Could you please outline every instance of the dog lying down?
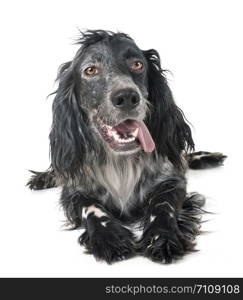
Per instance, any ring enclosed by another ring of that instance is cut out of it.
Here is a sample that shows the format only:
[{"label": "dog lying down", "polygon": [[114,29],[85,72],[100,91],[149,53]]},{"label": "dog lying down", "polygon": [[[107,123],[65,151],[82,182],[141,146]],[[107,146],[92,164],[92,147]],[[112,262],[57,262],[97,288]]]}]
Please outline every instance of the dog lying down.
[{"label": "dog lying down", "polygon": [[[53,121],[50,134],[51,166],[46,172],[34,172],[28,184],[31,189],[37,190],[61,186],[62,192],[60,201],[68,221],[74,229],[85,228],[78,242],[98,259],[110,263],[140,254],[148,257],[154,261],[169,263],[194,249],[196,237],[200,231],[200,217],[205,200],[202,195],[195,193],[187,194],[185,174],[188,167],[195,169],[220,166],[226,157],[220,153],[198,152],[193,153],[194,144],[190,128],[185,119],[183,113],[176,105],[166,79],[164,71],[161,67],[159,53],[155,50],[142,51],[127,34],[98,30],[83,32],[78,42],[80,47],[73,59],[60,67],[57,79],[59,83],[53,104]],[[133,234],[132,227],[138,223],[142,233],[139,239]]]}]

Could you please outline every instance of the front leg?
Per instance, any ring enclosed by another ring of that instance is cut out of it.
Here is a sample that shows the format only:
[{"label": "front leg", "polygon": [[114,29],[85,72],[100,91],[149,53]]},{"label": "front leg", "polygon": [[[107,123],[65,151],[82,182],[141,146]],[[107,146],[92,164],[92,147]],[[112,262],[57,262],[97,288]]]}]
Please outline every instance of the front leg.
[{"label": "front leg", "polygon": [[79,241],[81,245],[85,246],[89,253],[93,254],[97,260],[104,260],[108,263],[110,263],[127,258],[133,255],[134,251],[133,240],[132,242],[133,236],[130,230],[127,229],[104,208],[99,201],[88,197],[79,192],[68,195],[62,194],[62,204],[70,222],[74,224],[74,227],[84,227],[85,231],[80,237]]},{"label": "front leg", "polygon": [[[145,219],[143,235],[139,243],[139,249],[148,257],[155,261],[170,263],[174,259],[178,258],[193,248],[194,244],[190,235],[185,233],[180,226],[180,215],[184,210],[183,206],[186,202],[186,184],[184,178],[177,178],[168,180],[160,184],[150,193],[149,197]],[[194,229],[195,232],[198,228]],[[188,229],[189,232],[192,229]]]}]

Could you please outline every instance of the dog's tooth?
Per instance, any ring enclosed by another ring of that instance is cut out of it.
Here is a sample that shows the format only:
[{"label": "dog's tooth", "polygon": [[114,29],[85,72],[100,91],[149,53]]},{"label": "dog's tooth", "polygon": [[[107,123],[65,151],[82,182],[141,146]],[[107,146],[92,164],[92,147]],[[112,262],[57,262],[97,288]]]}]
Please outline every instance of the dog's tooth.
[{"label": "dog's tooth", "polygon": [[135,138],[128,138],[127,140],[126,138],[126,143],[129,143],[135,140]]},{"label": "dog's tooth", "polygon": [[135,138],[134,134],[136,135],[138,133],[138,129],[136,129],[133,133],[133,134],[131,133],[133,136],[122,138],[124,137],[121,137],[117,131],[113,129],[109,130],[108,130],[116,141],[120,143],[129,143],[135,140],[136,136]]},{"label": "dog's tooth", "polygon": [[131,134],[132,136],[137,137],[138,133],[138,130],[140,129],[136,128]]},{"label": "dog's tooth", "polygon": [[111,130],[108,126],[107,129],[107,133],[110,137],[111,136],[113,135]]},{"label": "dog's tooth", "polygon": [[119,136],[120,135],[115,135],[114,138],[118,141],[120,141],[121,140]]},{"label": "dog's tooth", "polygon": [[111,130],[113,136],[116,140],[120,137],[119,136],[116,131],[112,130],[112,132]]},{"label": "dog's tooth", "polygon": [[128,139],[120,138],[120,142],[123,143],[128,143],[130,141]]}]

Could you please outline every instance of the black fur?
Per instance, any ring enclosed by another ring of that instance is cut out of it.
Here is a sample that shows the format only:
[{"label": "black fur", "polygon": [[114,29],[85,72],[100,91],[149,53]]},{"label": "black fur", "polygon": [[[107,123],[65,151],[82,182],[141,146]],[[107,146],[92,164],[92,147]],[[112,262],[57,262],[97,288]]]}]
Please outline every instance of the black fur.
[{"label": "black fur", "polygon": [[[51,158],[51,167],[44,173],[35,172],[27,184],[32,189],[40,189],[62,185],[61,205],[68,221],[73,229],[82,228],[86,229],[78,241],[99,260],[104,260],[109,263],[130,257],[137,253],[144,255],[155,261],[168,263],[193,250],[195,237],[199,234],[201,207],[204,203],[204,198],[198,194],[187,194],[186,187],[185,172],[188,166],[195,169],[221,165],[225,156],[218,153],[199,152],[190,153],[194,146],[190,128],[186,121],[183,113],[176,105],[166,79],[165,73],[161,67],[159,53],[155,50],[141,51],[128,35],[99,30],[84,32],[78,42],[81,46],[73,60],[62,65],[59,70],[58,79],[59,84],[53,104],[53,121],[50,136]],[[101,128],[114,128],[128,119],[143,122],[147,127],[155,144],[155,149],[151,154],[141,148],[135,148],[126,152],[116,152],[110,147],[109,136],[103,137],[99,130],[99,121],[106,125]],[[126,112],[120,108],[114,107],[111,100],[113,96],[120,89],[132,90],[139,98],[139,106]],[[138,221],[143,231],[141,238],[137,241],[132,232],[132,225]],[[87,76],[87,66],[96,68],[98,76]],[[134,71],[131,66],[135,59],[143,65],[141,69]]]},{"label": "black fur", "polygon": [[221,153],[217,152],[211,153],[213,152],[200,151],[198,152],[196,152],[187,154],[187,159],[189,167],[189,168],[194,169],[204,169],[208,168],[217,167],[223,165],[224,160],[228,157],[227,156]]},{"label": "black fur", "polygon": [[31,174],[32,172],[33,174],[27,184],[31,190],[38,190],[51,188],[56,187],[58,186],[56,181],[56,177],[53,169],[51,169],[44,172],[39,172],[30,170]]},{"label": "black fur", "polygon": [[194,150],[194,143],[191,134],[190,128],[185,121],[183,112],[177,107],[173,99],[172,93],[167,83],[165,75],[165,71],[162,70],[160,63],[160,58],[158,52],[153,49],[152,50],[144,51],[143,52],[148,62],[148,82],[149,100],[151,101],[153,109],[152,115],[148,123],[151,132],[156,143],[158,153],[165,157],[168,157],[171,162],[177,167],[181,167],[181,154],[182,150]]}]

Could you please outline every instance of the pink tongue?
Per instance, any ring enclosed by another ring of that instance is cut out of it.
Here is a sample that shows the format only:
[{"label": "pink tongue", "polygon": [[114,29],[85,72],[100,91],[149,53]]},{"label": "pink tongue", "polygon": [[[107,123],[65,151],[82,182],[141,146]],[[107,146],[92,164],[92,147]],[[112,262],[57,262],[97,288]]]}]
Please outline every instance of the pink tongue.
[{"label": "pink tongue", "polygon": [[140,121],[142,122],[137,122],[139,125],[138,138],[145,152],[152,152],[154,150],[155,146],[154,142],[149,132],[149,131],[144,123],[144,122]]},{"label": "pink tongue", "polygon": [[120,132],[126,132],[134,130],[137,128],[139,129],[138,134],[138,139],[145,152],[151,152],[154,150],[155,146],[154,142],[144,122],[140,121],[131,120],[127,120],[127,121],[121,123],[114,128]]}]

